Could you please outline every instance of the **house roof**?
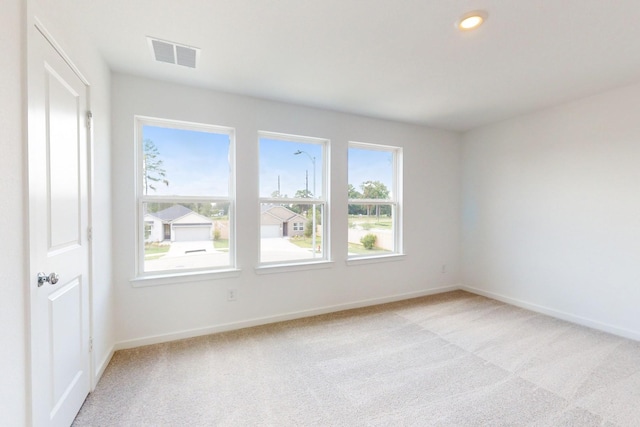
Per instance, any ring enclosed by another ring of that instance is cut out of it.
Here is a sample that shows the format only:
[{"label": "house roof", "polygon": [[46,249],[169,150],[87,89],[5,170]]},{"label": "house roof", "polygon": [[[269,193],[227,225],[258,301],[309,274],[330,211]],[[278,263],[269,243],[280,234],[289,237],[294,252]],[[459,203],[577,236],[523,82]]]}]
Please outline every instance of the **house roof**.
[{"label": "house roof", "polygon": [[174,222],[188,215],[194,215],[203,219],[205,222],[189,222],[192,224],[206,224],[214,222],[211,219],[197,213],[188,208],[181,205],[174,205],[169,208],[160,211],[147,214],[155,217],[159,219],[163,222]]},{"label": "house roof", "polygon": [[195,213],[194,211],[181,205],[174,205],[169,208],[150,214],[162,220],[162,221],[171,222],[186,215],[190,213]]},{"label": "house roof", "polygon": [[270,206],[262,206],[261,211],[262,214],[268,214],[273,216],[279,219],[284,222],[289,222],[292,218],[297,217],[304,219],[304,216],[301,215],[283,206],[274,205]]}]

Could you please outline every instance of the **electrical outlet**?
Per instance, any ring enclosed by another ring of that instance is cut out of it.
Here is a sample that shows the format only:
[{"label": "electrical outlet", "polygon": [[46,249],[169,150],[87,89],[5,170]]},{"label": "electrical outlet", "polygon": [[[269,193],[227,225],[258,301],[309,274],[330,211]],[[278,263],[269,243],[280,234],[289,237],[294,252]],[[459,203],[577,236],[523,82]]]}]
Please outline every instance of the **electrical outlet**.
[{"label": "electrical outlet", "polygon": [[237,299],[237,290],[235,289],[228,289],[227,298],[228,301],[236,301]]}]

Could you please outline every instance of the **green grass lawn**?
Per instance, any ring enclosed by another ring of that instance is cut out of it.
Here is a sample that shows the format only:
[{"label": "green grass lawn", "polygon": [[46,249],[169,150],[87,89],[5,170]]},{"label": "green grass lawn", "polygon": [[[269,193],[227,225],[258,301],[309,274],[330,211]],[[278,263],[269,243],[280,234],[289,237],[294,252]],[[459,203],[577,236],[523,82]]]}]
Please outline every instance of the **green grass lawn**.
[{"label": "green grass lawn", "polygon": [[[391,251],[385,249],[375,248],[371,249],[367,249],[362,245],[352,243],[348,243],[348,251],[350,254],[363,255],[377,255],[391,253]],[[304,237],[305,238],[291,238],[290,242],[302,248],[312,248],[312,239]],[[322,241],[321,237],[316,237],[316,245],[322,245]]]},{"label": "green grass lawn", "polygon": [[[290,242],[302,248],[307,248],[311,249],[312,245],[312,239],[310,236],[309,238],[301,236],[302,237],[291,237]],[[321,248],[322,246],[322,238],[318,236],[316,238],[316,248],[319,244]]]},{"label": "green grass lawn", "polygon": [[371,249],[367,249],[362,245],[357,244],[353,243],[348,243],[348,250],[349,254],[364,255],[378,255],[382,254],[391,253],[391,251],[385,249],[375,248]]},{"label": "green grass lawn", "polygon": [[145,260],[150,260],[157,259],[161,257],[169,251],[170,245],[160,245],[156,243],[146,243],[145,246]]},{"label": "green grass lawn", "polygon": [[217,239],[213,241],[213,245],[216,250],[219,251],[224,252],[228,252],[229,248],[229,240],[227,239]]},{"label": "green grass lawn", "polygon": [[393,223],[392,218],[385,216],[380,216],[379,220],[375,215],[369,216],[370,217],[364,216],[352,215],[348,218],[350,227],[356,224],[360,226],[364,229],[369,229],[373,228],[382,229],[392,229],[392,225]]}]

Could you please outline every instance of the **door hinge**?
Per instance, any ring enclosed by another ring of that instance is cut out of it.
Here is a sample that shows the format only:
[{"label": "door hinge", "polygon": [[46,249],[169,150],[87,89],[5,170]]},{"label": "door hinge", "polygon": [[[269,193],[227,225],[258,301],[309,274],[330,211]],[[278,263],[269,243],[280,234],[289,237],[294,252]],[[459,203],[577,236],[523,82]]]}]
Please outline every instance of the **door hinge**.
[{"label": "door hinge", "polygon": [[87,111],[86,117],[87,121],[86,120],[86,125],[88,129],[91,129],[92,127],[93,116],[91,111]]},{"label": "door hinge", "polygon": [[87,230],[87,237],[88,241],[92,241],[92,236],[93,238],[92,233],[93,235],[92,231],[92,227],[88,227]]},{"label": "door hinge", "polygon": [[93,338],[90,338],[89,341],[89,352],[90,354],[93,350]]}]

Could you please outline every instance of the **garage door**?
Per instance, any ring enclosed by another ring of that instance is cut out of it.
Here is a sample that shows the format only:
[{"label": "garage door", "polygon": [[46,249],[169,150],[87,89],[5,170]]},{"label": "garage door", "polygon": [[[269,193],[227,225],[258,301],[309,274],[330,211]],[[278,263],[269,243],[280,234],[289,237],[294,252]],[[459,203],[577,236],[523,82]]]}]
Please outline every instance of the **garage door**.
[{"label": "garage door", "polygon": [[277,225],[261,225],[261,238],[266,238],[281,237],[280,232],[280,226],[276,224]]},{"label": "garage door", "polygon": [[211,226],[196,226],[180,227],[174,225],[174,241],[195,241],[210,240],[212,239],[211,232]]}]

